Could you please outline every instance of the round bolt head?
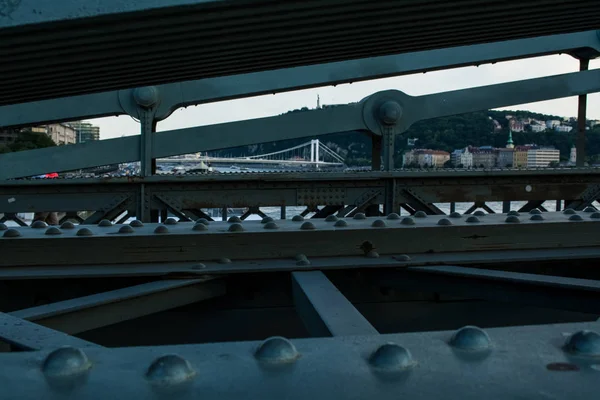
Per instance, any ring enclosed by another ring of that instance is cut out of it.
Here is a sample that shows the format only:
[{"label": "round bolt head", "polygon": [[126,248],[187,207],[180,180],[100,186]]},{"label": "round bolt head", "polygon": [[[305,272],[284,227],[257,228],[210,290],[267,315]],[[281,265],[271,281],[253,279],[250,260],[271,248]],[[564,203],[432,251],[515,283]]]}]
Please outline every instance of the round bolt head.
[{"label": "round bolt head", "polygon": [[520,213],[516,211],[512,210],[514,211],[509,211],[507,214],[507,216],[516,216],[516,217],[520,216]]},{"label": "round bolt head", "polygon": [[478,210],[474,212],[473,215],[477,217],[483,217],[487,215],[486,213],[480,210]]},{"label": "round bolt head", "polygon": [[390,213],[387,217],[388,220],[398,220],[400,219],[400,215],[396,213]]},{"label": "round bolt head", "polygon": [[597,211],[594,207],[589,206],[584,209],[584,212],[589,213],[593,213]]},{"label": "round bolt head", "polygon": [[366,219],[366,215],[363,213],[358,213],[354,215],[353,219],[358,220],[362,220]]},{"label": "round bolt head", "polygon": [[279,228],[279,227],[275,222],[271,221],[272,222],[269,222],[264,225],[264,229],[270,230],[274,230]]},{"label": "round bolt head", "polygon": [[43,221],[38,220],[31,223],[30,227],[34,229],[44,229],[48,227],[47,223]]},{"label": "round bolt head", "polygon": [[371,366],[377,369],[388,371],[402,371],[413,367],[417,363],[415,363],[409,350],[403,347],[393,343],[388,343],[379,347],[369,358],[369,362]]},{"label": "round bolt head", "polygon": [[142,227],[145,225],[142,222],[136,219],[136,220],[131,221],[130,224],[131,227],[136,228]]},{"label": "round bolt head", "polygon": [[198,263],[194,265],[190,268],[194,270],[199,270],[207,268],[206,267],[206,265],[202,263]]},{"label": "round bolt head", "polygon": [[394,125],[399,121],[402,116],[403,111],[401,106],[397,102],[389,100],[383,103],[379,108],[379,117],[382,123],[386,125]]},{"label": "round bolt head", "polygon": [[545,218],[541,215],[539,214],[535,214],[530,217],[531,222],[532,221],[543,221],[544,219]]},{"label": "round bolt head", "polygon": [[104,219],[98,223],[99,228],[100,227],[111,227],[113,225],[111,221]]},{"label": "round bolt head", "polygon": [[155,384],[166,385],[175,385],[180,384],[189,380],[195,376],[195,372],[189,362],[183,358],[177,355],[165,355],[152,362],[146,373],[146,378]]},{"label": "round bolt head", "polygon": [[76,234],[78,236],[93,236],[93,232],[88,228],[82,228],[78,230]]},{"label": "round bolt head", "polygon": [[448,226],[452,225],[452,223],[449,219],[445,218],[443,218],[438,221],[437,225],[442,226]]},{"label": "round bolt head", "polygon": [[459,219],[457,218],[462,218],[462,214],[458,212],[453,212],[449,214],[450,219],[451,218],[454,218]]},{"label": "round bolt head", "polygon": [[479,223],[480,221],[478,217],[474,216],[469,216],[466,220],[467,223]]},{"label": "round bolt head", "polygon": [[296,215],[292,217],[292,221],[295,222],[299,222],[304,221],[304,217],[300,215]]},{"label": "round bolt head", "polygon": [[71,229],[75,229],[75,225],[71,222],[70,221],[66,221],[59,227],[62,229],[67,229],[67,230]]},{"label": "round bolt head", "polygon": [[192,230],[195,231],[207,231],[208,229],[207,225],[205,225],[201,223],[197,223],[193,226]]},{"label": "round bolt head", "polygon": [[343,227],[347,227],[348,225],[346,221],[341,219],[336,222],[335,221],[334,227],[342,228]]},{"label": "round bolt head", "polygon": [[568,208],[564,210],[563,213],[564,214],[568,215],[572,215],[576,214],[576,211],[570,208]]},{"label": "round bolt head", "polygon": [[21,234],[18,230],[11,228],[4,232],[3,236],[7,238],[13,238],[20,237],[21,235]]},{"label": "round bolt head", "polygon": [[491,347],[491,340],[485,331],[480,328],[473,326],[466,326],[456,331],[452,336],[449,343],[452,346],[459,349],[475,351],[486,350]]},{"label": "round bolt head", "polygon": [[265,340],[259,347],[255,353],[255,356],[259,361],[272,364],[292,363],[300,356],[294,345],[286,338],[275,336],[277,337],[271,337]]},{"label": "round bolt head", "polygon": [[401,224],[404,225],[415,225],[415,220],[411,217],[405,217],[401,220]]},{"label": "round bolt head", "polygon": [[118,233],[123,234],[127,234],[134,233],[134,229],[131,226],[127,225],[123,225],[118,231]]},{"label": "round bolt head", "polygon": [[176,225],[178,222],[178,220],[174,218],[170,217],[164,221],[165,226],[166,225]]},{"label": "round bolt head", "polygon": [[534,215],[541,215],[542,212],[539,209],[535,208],[531,210],[530,210],[529,214]]},{"label": "round bolt head", "polygon": [[165,234],[169,233],[169,229],[164,225],[160,225],[156,227],[154,231],[155,234]]},{"label": "round bolt head", "polygon": [[4,223],[0,223],[0,231],[4,231],[8,229],[8,228]]},{"label": "round bolt head", "polygon": [[305,260],[307,259],[307,256],[304,254],[297,254],[295,257],[295,259],[296,261]]},{"label": "round bolt head", "polygon": [[384,220],[378,219],[374,221],[373,222],[371,226],[373,227],[382,228],[387,226]]},{"label": "round bolt head", "polygon": [[301,259],[303,260],[298,260],[296,263],[297,266],[306,266],[311,265],[311,262],[307,259]]},{"label": "round bolt head", "polygon": [[596,213],[592,213],[590,216],[591,219],[600,219],[600,212],[594,212]]},{"label": "round bolt head", "polygon": [[520,223],[520,221],[518,217],[513,215],[514,216],[508,216],[505,220],[505,222],[510,223]]},{"label": "round bolt head", "polygon": [[301,225],[300,229],[305,230],[312,230],[316,229],[316,228],[312,222],[308,221],[306,222],[305,222]]},{"label": "round bolt head", "polygon": [[569,217],[569,221],[582,221],[583,219],[580,215],[576,214],[574,214]]},{"label": "round bolt head", "polygon": [[427,218],[427,214],[425,212],[421,211],[417,211],[414,215],[415,218]]},{"label": "round bolt head", "polygon": [[229,218],[227,222],[232,223],[242,223],[242,221],[240,217],[236,216],[233,216]]},{"label": "round bolt head", "polygon": [[200,219],[196,220],[196,223],[200,223],[205,225],[207,226],[211,223],[205,218],[198,218]]},{"label": "round bolt head", "polygon": [[596,332],[588,330],[583,330],[571,335],[567,340],[564,347],[566,351],[576,354],[582,355],[599,356],[600,354],[600,335]]},{"label": "round bolt head", "polygon": [[223,257],[221,258],[217,261],[220,264],[230,264],[232,263],[231,259]]},{"label": "round bolt head", "polygon": [[332,214],[332,215],[327,216],[325,219],[326,222],[334,222],[338,221],[338,217]]},{"label": "round bolt head", "polygon": [[364,255],[368,258],[379,258],[379,253],[374,250],[371,250]]},{"label": "round bolt head", "polygon": [[63,347],[53,351],[47,356],[42,365],[42,370],[45,376],[49,378],[67,378],[81,375],[87,372],[91,367],[91,363],[85,353],[80,349],[69,347]]},{"label": "round bolt head", "polygon": [[149,108],[153,106],[157,103],[159,98],[158,89],[153,86],[144,87],[136,88],[133,92],[133,97],[136,103],[142,107]]},{"label": "round bolt head", "polygon": [[411,257],[405,254],[404,254],[394,257],[396,260],[401,261],[410,261],[411,259]]},{"label": "round bolt head", "polygon": [[272,222],[274,221],[272,217],[266,216],[268,217],[264,217],[261,221],[262,224],[266,224],[267,223]]},{"label": "round bolt head", "polygon": [[49,227],[45,232],[46,235],[60,235],[63,233],[56,227]]},{"label": "round bolt head", "polygon": [[238,223],[232,223],[229,227],[228,231],[231,232],[243,232],[244,230],[242,224]]}]

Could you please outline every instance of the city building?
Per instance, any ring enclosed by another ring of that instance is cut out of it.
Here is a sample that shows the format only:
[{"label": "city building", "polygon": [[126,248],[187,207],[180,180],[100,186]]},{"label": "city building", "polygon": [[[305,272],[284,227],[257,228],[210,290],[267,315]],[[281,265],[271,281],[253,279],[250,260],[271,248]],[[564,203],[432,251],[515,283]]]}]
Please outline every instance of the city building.
[{"label": "city building", "polygon": [[69,124],[76,130],[76,139],[77,143],[83,143],[91,141],[95,141],[100,140],[100,128],[97,126],[95,126],[88,122],[77,121]]},{"label": "city building", "polygon": [[498,152],[494,148],[490,146],[482,146],[478,148],[476,147],[470,147],[468,151],[471,151],[473,155],[473,168],[494,168],[497,163],[497,156]]},{"label": "city building", "polygon": [[553,129],[556,127],[561,125],[562,121],[558,120],[547,120],[546,123],[546,127],[549,129]]},{"label": "city building", "polygon": [[565,125],[558,125],[560,126],[555,126],[554,129],[556,132],[567,133],[572,131],[573,129],[573,127]]},{"label": "city building", "polygon": [[513,168],[522,168],[527,167],[527,160],[528,162],[527,156],[530,146],[516,146],[513,150],[513,163],[512,161]]},{"label": "city building", "polygon": [[14,142],[17,137],[19,133],[19,129],[0,129],[0,147],[9,145],[10,144]]},{"label": "city building", "polygon": [[497,149],[498,153],[497,162],[497,166],[501,168],[509,168],[513,166],[514,148],[499,148],[501,149]]},{"label": "city building", "polygon": [[548,167],[552,162],[559,163],[560,159],[560,151],[552,147],[535,147],[530,149],[527,153],[527,168],[543,168]]},{"label": "city building", "polygon": [[577,155],[576,148],[577,147],[573,146],[570,151],[569,160],[569,164],[571,165],[575,165],[576,163]]},{"label": "city building", "polygon": [[524,130],[524,126],[525,124],[523,122],[513,118],[509,120],[509,130],[513,131],[514,132],[523,132]]},{"label": "city building", "polygon": [[533,123],[529,125],[531,129],[532,132],[542,132],[546,130],[547,129],[545,124],[543,125],[535,123],[537,124],[534,124]]},{"label": "city building", "polygon": [[444,151],[427,149],[416,149],[409,151],[405,152],[403,156],[403,166],[417,165],[421,167],[443,167],[446,162],[450,159],[450,153]]},{"label": "city building", "polygon": [[473,156],[468,147],[467,148],[454,150],[451,155],[451,162],[454,167],[467,168],[471,168],[473,165]]},{"label": "city building", "polygon": [[58,145],[76,144],[76,132],[74,128],[68,124],[62,123],[55,124],[51,124],[46,126],[46,134]]}]

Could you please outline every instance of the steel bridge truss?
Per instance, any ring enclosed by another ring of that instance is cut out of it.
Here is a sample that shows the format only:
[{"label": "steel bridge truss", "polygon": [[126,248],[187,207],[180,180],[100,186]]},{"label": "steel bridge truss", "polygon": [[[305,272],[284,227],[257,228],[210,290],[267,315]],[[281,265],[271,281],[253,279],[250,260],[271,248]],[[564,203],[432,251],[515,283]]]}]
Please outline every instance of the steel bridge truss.
[{"label": "steel bridge truss", "polygon": [[[403,9],[368,1],[295,2],[180,0],[124,3],[110,0],[96,10],[69,0],[61,7],[45,2],[0,0],[0,54],[8,61],[0,66],[0,128],[125,114],[140,120],[140,135],[67,146],[0,155],[0,351],[0,399],[9,398],[277,398],[438,398],[455,392],[465,399],[546,398],[588,399],[598,395],[600,287],[598,273],[600,213],[591,206],[600,196],[599,170],[393,171],[394,139],[420,120],[579,95],[579,121],[585,121],[586,94],[600,92],[600,70],[588,70],[588,61],[600,54],[598,2],[519,1],[520,8],[564,15],[563,24],[531,21],[530,12],[515,13],[513,3],[459,1],[450,9],[446,2],[416,0]],[[393,90],[374,93],[358,103],[244,121],[159,132],[155,126],[179,107],[266,94],[566,52],[580,60],[580,72],[418,96]],[[373,138],[373,171],[170,176],[155,176],[155,159],[269,142],[359,131]],[[23,178],[50,172],[63,172],[133,161],[141,162],[141,177],[36,181]],[[18,212],[66,211],[62,225],[9,226]],[[218,222],[210,221],[204,208],[249,207],[245,215]],[[301,206],[307,209],[291,219],[272,219],[260,210],[268,206]],[[473,202],[467,213],[443,215],[436,203]],[[514,31],[489,26],[490,14],[514,17]],[[578,126],[578,167],[583,167],[585,125]],[[384,22],[405,34],[381,38]],[[485,201],[504,201],[503,213],[492,213]],[[141,33],[156,45],[154,53],[139,46]],[[411,21],[419,10],[430,12],[430,23]],[[545,200],[558,200],[556,212],[542,208]],[[225,43],[214,39],[214,28],[223,27]],[[72,63],[44,56],[54,52],[79,63]],[[511,210],[511,201],[528,201],[520,210]],[[306,35],[311,45],[289,39]],[[245,220],[251,214],[261,215],[262,221]],[[94,211],[83,219],[79,211]],[[157,58],[162,50],[173,56]],[[264,37],[265,30],[280,36]]]}]

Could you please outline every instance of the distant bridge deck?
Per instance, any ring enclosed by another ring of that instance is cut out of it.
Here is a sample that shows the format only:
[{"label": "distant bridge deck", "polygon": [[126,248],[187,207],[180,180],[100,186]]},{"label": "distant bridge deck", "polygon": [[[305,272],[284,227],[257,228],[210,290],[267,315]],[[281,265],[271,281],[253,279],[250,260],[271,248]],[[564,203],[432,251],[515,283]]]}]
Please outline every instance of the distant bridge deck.
[{"label": "distant bridge deck", "polygon": [[274,160],[250,158],[231,158],[209,157],[202,157],[200,158],[193,158],[175,159],[165,158],[157,160],[160,163],[185,164],[199,163],[203,162],[207,164],[258,164],[298,166],[312,165],[326,167],[343,167],[344,163],[317,161],[319,162],[304,160]]}]

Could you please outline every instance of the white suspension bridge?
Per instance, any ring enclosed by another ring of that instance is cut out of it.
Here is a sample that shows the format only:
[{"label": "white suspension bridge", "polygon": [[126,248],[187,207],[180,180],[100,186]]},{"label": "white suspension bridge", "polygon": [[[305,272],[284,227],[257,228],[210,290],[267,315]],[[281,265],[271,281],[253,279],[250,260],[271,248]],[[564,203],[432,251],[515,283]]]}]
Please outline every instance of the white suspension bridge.
[{"label": "white suspension bridge", "polygon": [[288,166],[313,166],[317,168],[322,167],[344,167],[345,163],[343,158],[335,152],[323,144],[318,139],[314,139],[308,142],[286,149],[264,154],[242,157],[217,157],[206,155],[188,155],[171,157],[157,160],[161,163],[177,164],[198,163],[202,162],[208,165],[221,164],[228,164],[232,165],[247,164],[277,165]]}]

